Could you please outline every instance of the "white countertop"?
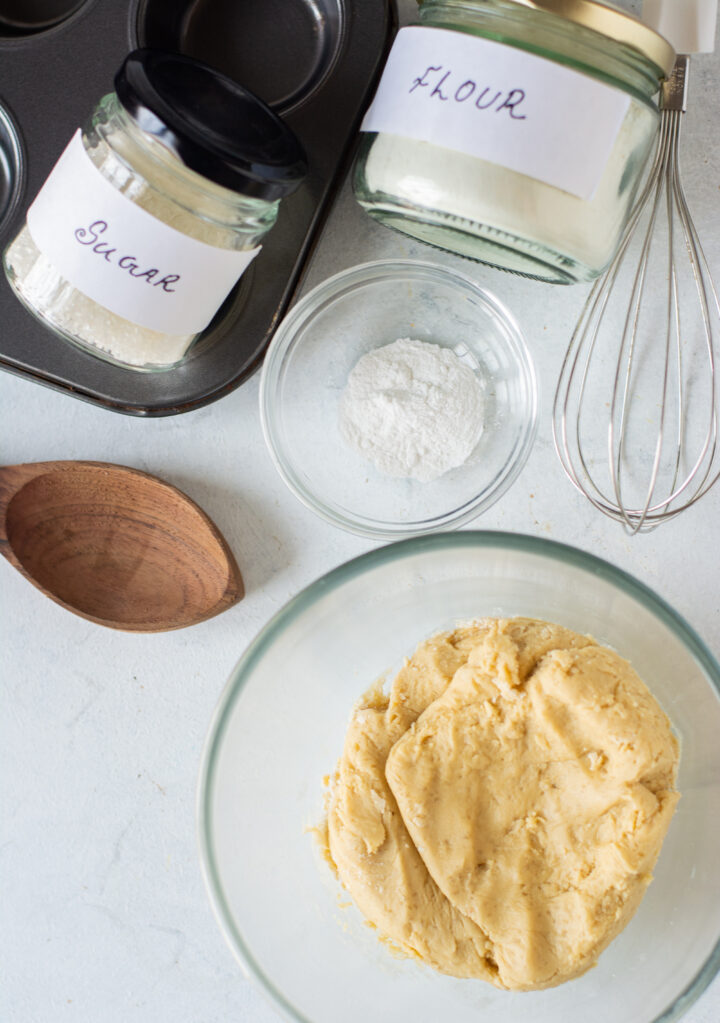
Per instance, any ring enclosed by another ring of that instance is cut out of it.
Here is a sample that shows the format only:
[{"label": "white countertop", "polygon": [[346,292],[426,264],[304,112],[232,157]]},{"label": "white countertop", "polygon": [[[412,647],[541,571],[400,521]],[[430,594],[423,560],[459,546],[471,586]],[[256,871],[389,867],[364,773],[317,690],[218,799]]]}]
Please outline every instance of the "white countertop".
[{"label": "white countertop", "polygon": [[[277,476],[263,443],[257,409],[258,376],[230,396],[191,415],[148,421],[118,416],[4,373],[0,378],[4,463],[70,458],[106,460],[138,467],[178,485],[204,508],[223,531],[243,571],[248,594],[241,603],[212,621],[181,632],[147,636],[118,633],[86,622],[50,602],[5,563],[0,564],[3,715],[1,735],[3,924],[0,940],[0,1020],[21,1023],[211,1023],[234,1020],[273,1023],[280,1015],[242,976],[215,923],[201,882],[195,835],[194,795],[201,747],[215,703],[234,664],[249,641],[279,607],[319,574],[374,546],[371,542],[331,529],[296,501]],[[311,283],[368,258],[409,255],[462,266],[515,310],[540,372],[540,433],[527,465],[515,486],[473,525],[477,528],[508,530],[554,538],[599,555],[639,577],[675,607],[720,658],[720,486],[679,518],[651,533],[631,538],[576,494],[564,476],[552,446],[550,415],[554,385],[568,337],[586,289],[565,289],[524,281],[426,249],[369,222],[345,191],[333,214],[312,271]],[[684,138],[684,169],[689,199],[705,239],[720,237],[720,147],[717,129],[720,64],[718,56],[697,59]],[[686,1023],[716,1023],[720,1017],[720,978],[684,1017]]]}]

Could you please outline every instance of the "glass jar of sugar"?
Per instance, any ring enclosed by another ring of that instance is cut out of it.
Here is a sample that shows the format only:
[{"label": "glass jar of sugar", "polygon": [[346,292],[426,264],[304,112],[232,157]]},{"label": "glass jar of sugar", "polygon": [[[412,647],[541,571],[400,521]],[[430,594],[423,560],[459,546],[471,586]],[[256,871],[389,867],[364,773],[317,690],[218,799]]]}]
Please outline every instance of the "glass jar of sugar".
[{"label": "glass jar of sugar", "polygon": [[399,30],[377,91],[361,127],[363,134],[354,172],[355,197],[379,221],[431,244],[518,273],[558,283],[591,280],[605,268],[617,247],[657,132],[659,117],[656,97],[661,81],[673,67],[674,53],[669,43],[647,26],[626,13],[589,0],[420,0],[419,24]]},{"label": "glass jar of sugar", "polygon": [[194,59],[150,50],[131,52],[115,77],[115,91],[101,99],[86,130],[76,132],[29,210],[25,225],[4,253],[5,273],[24,305],[58,334],[102,358],[135,369],[167,369],[181,361],[259,251],[261,240],[276,221],[280,199],[298,187],[306,171],[305,154],[292,132],[268,107],[233,81]]}]

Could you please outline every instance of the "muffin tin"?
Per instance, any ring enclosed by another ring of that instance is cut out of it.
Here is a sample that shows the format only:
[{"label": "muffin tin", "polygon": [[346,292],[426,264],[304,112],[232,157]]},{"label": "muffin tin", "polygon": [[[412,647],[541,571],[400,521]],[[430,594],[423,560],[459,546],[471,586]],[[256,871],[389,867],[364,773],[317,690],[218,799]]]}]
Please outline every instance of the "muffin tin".
[{"label": "muffin tin", "polygon": [[306,148],[311,173],[300,190],[282,203],[279,218],[258,257],[182,365],[162,373],[143,374],[106,363],[60,340],[19,305],[3,274],[0,283],[0,367],[119,412],[147,416],[175,415],[215,401],[242,383],[259,364],[276,327],[293,298],[342,175],[357,124],[380,69],[395,24],[389,0],[163,0],[0,0],[0,247],[4,248],[21,226],[25,212],[74,131],[86,121],[99,97],[112,90],[112,77],[127,51],[141,45],[182,52],[212,64],[255,92],[283,116]]}]

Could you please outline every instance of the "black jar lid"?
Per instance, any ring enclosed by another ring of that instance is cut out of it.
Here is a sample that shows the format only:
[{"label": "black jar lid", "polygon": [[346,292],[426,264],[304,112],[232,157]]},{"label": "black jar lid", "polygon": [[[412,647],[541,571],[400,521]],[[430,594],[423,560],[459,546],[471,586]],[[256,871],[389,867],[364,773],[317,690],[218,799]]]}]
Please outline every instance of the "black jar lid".
[{"label": "black jar lid", "polygon": [[219,185],[252,197],[275,200],[294,191],[307,173],[307,162],[303,148],[291,130],[265,103],[231,79],[203,63],[185,56],[152,49],[138,49],[128,55],[114,78],[115,91],[120,102],[144,132],[154,136],[172,151],[189,168]]}]

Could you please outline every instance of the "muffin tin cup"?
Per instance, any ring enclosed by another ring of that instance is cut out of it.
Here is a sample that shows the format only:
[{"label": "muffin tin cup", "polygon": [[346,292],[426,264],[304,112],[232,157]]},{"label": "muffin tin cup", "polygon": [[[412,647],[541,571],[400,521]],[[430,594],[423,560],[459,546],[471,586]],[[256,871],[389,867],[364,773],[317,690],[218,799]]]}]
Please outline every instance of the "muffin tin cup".
[{"label": "muffin tin cup", "polygon": [[245,274],[183,364],[161,373],[146,374],[107,363],[59,338],[24,309],[0,274],[0,367],[115,411],[142,416],[178,415],[218,399],[240,385],[258,367],[275,330],[295,294],[344,171],[355,130],[380,69],[395,22],[388,0],[268,0],[262,4],[234,3],[230,0],[86,0],[81,5],[71,0],[0,0],[0,59],[4,68],[0,97],[0,248],[4,249],[20,228],[29,206],[75,130],[86,122],[99,98],[112,90],[113,76],[128,51],[142,45],[186,53],[221,69],[270,103],[299,138],[307,154],[311,172],[299,191],[282,202],[277,224],[269,234],[250,274]]},{"label": "muffin tin cup", "polygon": [[[345,7],[342,0],[263,0],[263,18],[258,19],[257,5],[235,0],[150,0],[141,0],[138,8],[137,29],[139,45],[168,50],[180,49],[188,55],[210,64],[256,93],[282,115],[313,97],[325,82],[340,55],[346,23]],[[217,29],[220,21],[228,30],[219,35]]]},{"label": "muffin tin cup", "polygon": [[9,223],[18,204],[22,191],[23,170],[24,172],[22,149],[19,136],[12,117],[0,100],[0,233],[4,224]]},{"label": "muffin tin cup", "polygon": [[0,0],[0,36],[13,37],[33,34],[65,21],[84,5],[87,0]]}]

